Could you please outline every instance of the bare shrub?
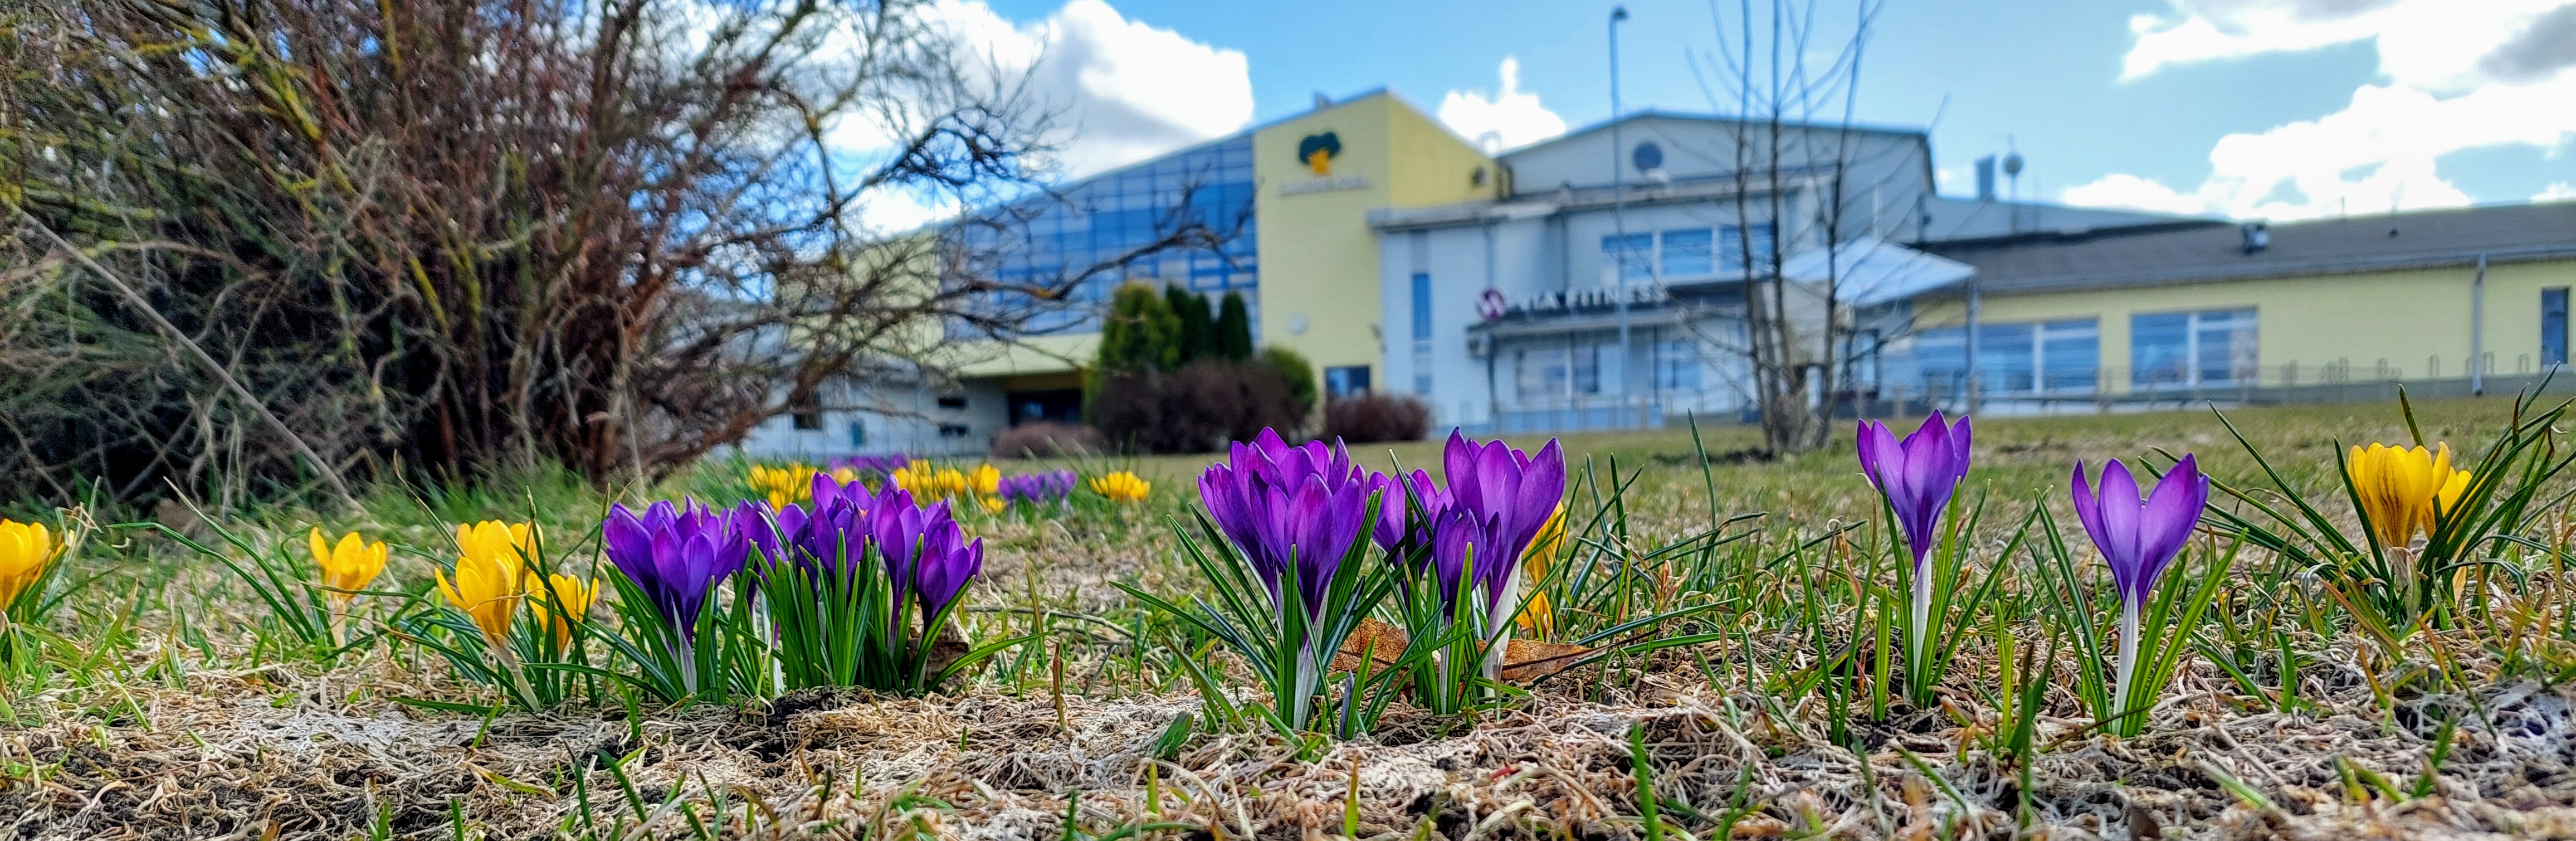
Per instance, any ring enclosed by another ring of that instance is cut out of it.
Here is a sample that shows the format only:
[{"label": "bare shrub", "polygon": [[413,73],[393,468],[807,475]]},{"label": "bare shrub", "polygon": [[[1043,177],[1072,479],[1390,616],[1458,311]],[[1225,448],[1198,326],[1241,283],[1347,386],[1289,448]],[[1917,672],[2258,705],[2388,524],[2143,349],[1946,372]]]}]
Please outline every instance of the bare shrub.
[{"label": "bare shrub", "polygon": [[1348,443],[1361,443],[1420,440],[1427,434],[1432,412],[1426,402],[1409,395],[1382,395],[1372,393],[1329,401],[1325,408],[1325,438],[1338,437]]},{"label": "bare shrub", "polygon": [[1190,453],[1214,451],[1231,440],[1247,440],[1266,428],[1292,429],[1296,424],[1286,380],[1275,368],[1264,364],[1219,360],[1200,360],[1170,372],[1145,372],[1104,377],[1094,398],[1092,421],[1111,445],[1128,451],[1152,453]]},{"label": "bare shrub", "polygon": [[[371,0],[246,0],[230,3],[69,0],[3,12],[10,48],[0,50],[0,314],[0,419],[0,486],[67,500],[84,481],[122,495],[180,488],[259,494],[300,489],[320,474],[458,476],[551,459],[591,479],[662,475],[849,380],[916,375],[942,344],[1007,336],[1083,281],[1144,252],[1210,236],[1188,213],[1172,213],[1160,240],[1095,266],[1004,280],[972,233],[1009,229],[1049,171],[1058,131],[1048,110],[923,0],[688,2],[684,0],[575,0],[563,3],[378,3]],[[862,212],[876,200],[995,209],[910,235],[870,230]],[[115,273],[140,294],[112,294],[101,273]],[[106,268],[94,273],[67,256],[74,247]],[[879,152],[853,153],[849,128]]]},{"label": "bare shrub", "polygon": [[1104,440],[1099,431],[1088,426],[1046,421],[1035,421],[1012,427],[997,435],[989,451],[991,458],[999,459],[1044,458],[1065,455],[1085,455],[1105,452]]}]

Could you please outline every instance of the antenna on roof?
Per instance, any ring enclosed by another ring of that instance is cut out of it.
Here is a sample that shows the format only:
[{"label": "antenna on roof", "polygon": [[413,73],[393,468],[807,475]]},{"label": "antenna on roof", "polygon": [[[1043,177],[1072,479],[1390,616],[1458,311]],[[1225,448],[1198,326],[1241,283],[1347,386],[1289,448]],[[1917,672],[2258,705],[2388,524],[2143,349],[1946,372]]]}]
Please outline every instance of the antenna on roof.
[{"label": "antenna on roof", "polygon": [[2002,163],[2002,168],[2011,185],[2011,203],[2008,207],[2011,231],[2017,234],[2020,229],[2020,209],[2018,201],[2018,177],[2024,168],[2024,158],[2017,152],[2013,138],[2008,134],[2008,152]]},{"label": "antenna on roof", "polygon": [[1333,106],[1333,99],[1329,94],[1320,90],[1316,90],[1313,95],[1313,108],[1320,111]]}]

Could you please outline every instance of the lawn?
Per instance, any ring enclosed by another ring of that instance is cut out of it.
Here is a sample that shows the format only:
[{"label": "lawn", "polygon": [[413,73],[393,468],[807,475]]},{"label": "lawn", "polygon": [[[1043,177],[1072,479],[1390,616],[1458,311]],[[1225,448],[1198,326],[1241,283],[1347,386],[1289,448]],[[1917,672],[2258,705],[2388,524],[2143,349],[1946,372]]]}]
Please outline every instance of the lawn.
[{"label": "lawn", "polygon": [[[1376,697],[1327,685],[1318,724],[1286,734],[1260,720],[1273,701],[1252,661],[1178,615],[1149,609],[1120,584],[1191,609],[1216,595],[1170,526],[1209,544],[1195,523],[1203,455],[1000,465],[1006,475],[1061,465],[1083,478],[1132,469],[1154,487],[1134,505],[1078,489],[1068,507],[989,514],[961,495],[958,521],[987,544],[983,568],[953,616],[959,642],[1016,641],[926,692],[768,688],[682,704],[637,688],[632,660],[612,639],[637,627],[607,584],[561,650],[528,618],[519,678],[482,673],[473,622],[439,596],[439,575],[457,565],[456,522],[535,521],[549,557],[578,579],[609,581],[598,524],[611,501],[749,498],[742,463],[713,463],[654,486],[602,492],[550,470],[457,488],[376,487],[355,512],[277,505],[201,513],[177,502],[136,511],[104,500],[52,589],[60,605],[14,631],[0,660],[0,826],[17,838],[876,838],[2059,837],[2490,837],[2576,834],[2576,730],[2565,680],[2576,673],[2576,589],[2559,574],[2567,535],[2562,434],[2536,431],[2526,464],[2531,500],[2434,572],[2361,575],[2357,557],[2306,567],[2208,517],[2165,586],[2208,589],[2205,611],[2164,633],[2173,676],[2140,706],[2106,717],[2086,676],[2108,658],[2111,586],[2067,499],[2072,464],[2115,457],[2160,470],[2188,452],[2219,485],[2212,507],[2266,523],[2232,488],[2280,511],[2293,495],[2316,505],[2323,522],[2265,532],[2361,531],[2336,469],[2339,446],[2413,439],[2396,405],[2243,408],[2228,415],[2290,489],[2282,495],[2218,416],[2208,411],[1980,421],[1959,502],[1958,581],[1936,679],[1909,676],[1898,556],[1844,426],[1825,450],[1774,462],[1747,458],[1755,432],[1732,425],[1567,437],[1567,533],[1515,638],[1547,643],[1546,658],[1442,711],[1420,688]],[[315,599],[305,535],[312,527],[389,543],[386,572],[354,599],[341,646],[294,616]],[[2416,405],[2422,440],[2489,454],[2514,405],[2496,398]],[[1364,464],[1443,473],[1440,441],[1352,447]],[[2404,586],[2434,587],[2442,596],[2389,608]]]}]

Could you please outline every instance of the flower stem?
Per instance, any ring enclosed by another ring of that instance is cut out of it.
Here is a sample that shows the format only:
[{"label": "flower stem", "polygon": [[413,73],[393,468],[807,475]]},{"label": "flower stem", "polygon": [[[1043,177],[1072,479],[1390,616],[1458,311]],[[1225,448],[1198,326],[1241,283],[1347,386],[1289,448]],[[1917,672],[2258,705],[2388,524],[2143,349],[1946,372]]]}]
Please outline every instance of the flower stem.
[{"label": "flower stem", "polygon": [[1908,652],[1908,684],[1917,698],[1928,698],[1933,681],[1927,656],[1931,617],[1932,585],[1930,570],[1918,566],[1913,582],[1910,623],[1907,636]]},{"label": "flower stem", "polygon": [[[2126,712],[2130,699],[2130,692],[2138,646],[2140,605],[2137,599],[2123,597],[2121,601],[2121,612],[2114,686],[2113,707],[2115,713]],[[2129,732],[2128,725],[2124,724],[2116,730]]]}]

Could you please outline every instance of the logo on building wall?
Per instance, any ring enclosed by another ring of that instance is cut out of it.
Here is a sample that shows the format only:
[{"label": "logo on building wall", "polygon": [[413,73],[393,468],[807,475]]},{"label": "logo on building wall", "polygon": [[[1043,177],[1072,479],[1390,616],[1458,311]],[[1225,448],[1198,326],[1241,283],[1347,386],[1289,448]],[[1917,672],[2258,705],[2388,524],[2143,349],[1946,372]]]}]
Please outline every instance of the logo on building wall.
[{"label": "logo on building wall", "polygon": [[1342,142],[1335,131],[1324,131],[1319,133],[1306,135],[1299,142],[1296,149],[1298,160],[1315,177],[1300,181],[1285,181],[1279,185],[1279,194],[1288,195],[1369,188],[1370,182],[1366,177],[1357,175],[1333,175],[1333,162],[1343,151]]},{"label": "logo on building wall", "polygon": [[1510,312],[1510,305],[1503,293],[1499,289],[1489,288],[1483,291],[1477,302],[1477,312],[1484,321],[1500,320]]},{"label": "logo on building wall", "polygon": [[1303,163],[1318,177],[1328,177],[1331,173],[1331,161],[1341,153],[1342,147],[1337,134],[1331,131],[1326,131],[1319,134],[1308,135],[1300,140],[1297,150],[1298,160]]},{"label": "logo on building wall", "polygon": [[1627,304],[1653,306],[1660,305],[1670,300],[1669,290],[1659,284],[1649,285],[1642,284],[1622,287],[1595,287],[1541,292],[1510,301],[1504,316],[1542,316],[1604,309],[1616,307],[1624,300]]}]

